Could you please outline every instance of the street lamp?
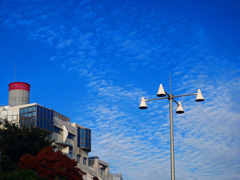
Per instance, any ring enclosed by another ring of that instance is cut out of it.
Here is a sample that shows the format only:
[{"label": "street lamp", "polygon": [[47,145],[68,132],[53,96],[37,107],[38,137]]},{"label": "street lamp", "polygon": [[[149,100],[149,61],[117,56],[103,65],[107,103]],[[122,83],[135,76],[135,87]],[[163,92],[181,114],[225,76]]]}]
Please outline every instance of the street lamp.
[{"label": "street lamp", "polygon": [[[184,113],[183,106],[182,108],[181,102],[177,102],[174,98],[186,96],[197,95],[195,101],[200,102],[204,101],[204,99],[200,90],[199,88],[197,93],[181,95],[173,96],[175,95],[171,94],[171,77],[170,79],[170,93],[168,94],[164,89],[161,83],[157,94],[158,97],[162,97],[161,98],[151,99],[145,100],[144,97],[142,97],[139,109],[146,109],[148,108],[146,102],[149,101],[160,100],[164,99],[168,99],[169,101],[169,105],[170,123],[170,134],[171,152],[171,180],[175,180],[175,173],[174,156],[174,145],[173,126],[173,114],[172,101],[174,101],[178,106],[176,112],[176,113],[180,114]],[[168,97],[164,97],[166,96],[166,93]]]}]

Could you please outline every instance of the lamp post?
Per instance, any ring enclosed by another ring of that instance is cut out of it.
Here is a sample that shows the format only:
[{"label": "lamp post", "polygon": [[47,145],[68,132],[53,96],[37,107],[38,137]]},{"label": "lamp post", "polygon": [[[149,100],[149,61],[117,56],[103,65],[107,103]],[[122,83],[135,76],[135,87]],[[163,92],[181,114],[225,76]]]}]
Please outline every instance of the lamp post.
[{"label": "lamp post", "polygon": [[[181,95],[174,96],[171,92],[171,77],[170,80],[170,93],[168,94],[164,89],[161,83],[157,94],[158,97],[162,97],[161,98],[151,99],[145,100],[144,97],[142,97],[139,109],[146,109],[148,108],[146,102],[149,101],[160,100],[164,99],[168,99],[169,101],[169,105],[170,123],[170,135],[171,153],[171,180],[175,180],[175,172],[174,155],[174,144],[173,125],[173,107],[172,102],[174,101],[178,106],[176,112],[176,113],[180,114],[184,113],[183,106],[182,108],[181,102],[177,102],[174,98],[180,97],[187,96],[197,95],[195,100],[196,102],[200,102],[204,101],[204,99],[200,90],[199,88],[197,93]],[[163,97],[167,95],[169,97]]]}]

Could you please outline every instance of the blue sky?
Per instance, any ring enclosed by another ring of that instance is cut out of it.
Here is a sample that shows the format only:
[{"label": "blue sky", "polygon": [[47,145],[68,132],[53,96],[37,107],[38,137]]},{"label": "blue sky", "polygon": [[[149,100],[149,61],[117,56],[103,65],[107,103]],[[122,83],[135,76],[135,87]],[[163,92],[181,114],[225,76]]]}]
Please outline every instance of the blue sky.
[{"label": "blue sky", "polygon": [[[30,102],[36,102],[70,117],[72,121],[92,129],[92,156],[96,155],[110,164],[111,172],[119,172],[123,173],[124,180],[138,180],[170,179],[169,111],[167,100],[148,102],[148,110],[138,110],[141,97],[150,98],[155,98],[160,82],[169,93],[169,71],[172,77],[172,93],[176,95],[194,93],[200,88],[205,99],[204,103],[195,103],[194,96],[175,99],[182,102],[185,113],[181,115],[174,114],[175,157],[176,179],[223,179],[240,179],[240,123],[239,119],[240,115],[239,105],[240,73],[240,2],[236,0],[216,1],[160,1],[96,1],[86,0],[82,1],[2,0],[0,4],[0,58],[1,62],[0,71],[0,104],[7,104],[8,98],[8,84],[14,81],[14,62],[16,62],[16,80],[31,84]],[[173,110],[177,109],[174,104]]]}]

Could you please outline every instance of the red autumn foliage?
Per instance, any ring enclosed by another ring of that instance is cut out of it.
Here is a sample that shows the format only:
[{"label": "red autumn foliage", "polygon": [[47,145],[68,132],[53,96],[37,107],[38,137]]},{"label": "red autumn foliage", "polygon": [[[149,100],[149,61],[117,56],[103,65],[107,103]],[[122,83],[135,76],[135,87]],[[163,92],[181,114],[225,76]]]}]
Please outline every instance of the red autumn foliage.
[{"label": "red autumn foliage", "polygon": [[43,148],[36,156],[29,155],[31,154],[26,154],[20,158],[19,164],[18,164],[20,168],[25,169],[30,169],[36,172],[37,172],[40,177],[46,177],[50,180],[54,180],[57,177],[61,179],[62,178],[72,180],[83,180],[82,176],[84,173],[77,167],[77,163],[76,161],[71,159],[65,155],[60,151],[54,152],[52,147],[45,147],[47,148]]}]

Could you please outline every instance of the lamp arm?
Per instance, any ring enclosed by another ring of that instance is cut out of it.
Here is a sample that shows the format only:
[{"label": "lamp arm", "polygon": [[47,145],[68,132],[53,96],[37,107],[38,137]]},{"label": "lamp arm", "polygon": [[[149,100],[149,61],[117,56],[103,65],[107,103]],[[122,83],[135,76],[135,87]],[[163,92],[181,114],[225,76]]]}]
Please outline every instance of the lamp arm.
[{"label": "lamp arm", "polygon": [[197,95],[197,93],[195,93],[191,94],[181,95],[173,96],[173,98],[178,97],[189,96],[193,95]]},{"label": "lamp arm", "polygon": [[[158,100],[167,99],[171,96],[165,91],[165,92],[168,96],[169,97],[159,98],[145,100],[145,102],[150,101]],[[197,95],[197,93],[192,93],[194,94],[179,95],[173,96],[173,98],[178,97],[189,96],[193,95]],[[179,105],[177,101],[174,99],[172,100],[178,105]]]},{"label": "lamp arm", "polygon": [[168,99],[168,97],[165,97],[163,98],[150,99],[144,101],[146,102],[149,101],[160,100],[164,99]]},{"label": "lamp arm", "polygon": [[168,96],[169,97],[170,97],[170,93],[169,95],[165,90],[165,92]]},{"label": "lamp arm", "polygon": [[173,100],[178,106],[179,104],[174,98]]}]

